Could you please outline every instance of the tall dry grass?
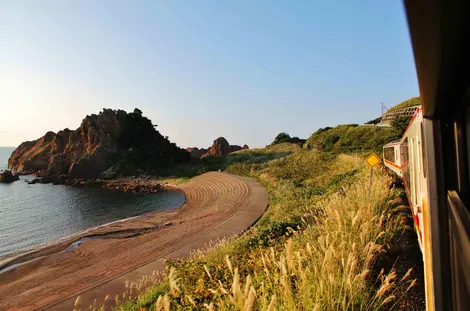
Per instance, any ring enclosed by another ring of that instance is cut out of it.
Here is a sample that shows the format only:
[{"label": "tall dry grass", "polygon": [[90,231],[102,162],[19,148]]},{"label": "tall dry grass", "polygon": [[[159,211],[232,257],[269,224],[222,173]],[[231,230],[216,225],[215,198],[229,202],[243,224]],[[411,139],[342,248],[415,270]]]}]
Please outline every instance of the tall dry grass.
[{"label": "tall dry grass", "polygon": [[[361,159],[353,156],[345,155],[334,157],[320,153],[301,150],[285,158],[253,166],[246,173],[262,182],[267,188],[271,197],[268,213],[261,222],[241,238],[222,241],[194,254],[193,258],[169,263],[164,282],[159,282],[133,300],[120,300],[118,310],[372,310],[389,309],[400,300],[398,292],[402,293],[414,285],[414,281],[409,279],[410,273],[399,279],[393,270],[386,275],[383,271],[377,275],[371,272],[378,257],[386,249],[397,229],[397,221],[388,210],[387,205],[393,194],[389,191],[390,178],[379,170],[374,171],[370,200],[368,199],[369,173]],[[290,221],[300,218],[300,225],[285,231],[272,229],[275,221]],[[273,234],[266,243],[265,234]]]},{"label": "tall dry grass", "polygon": [[[415,284],[409,277],[409,273],[399,280],[393,270],[388,274],[380,273],[376,279],[371,280],[370,273],[375,260],[384,249],[384,243],[389,241],[396,228],[397,224],[384,209],[390,193],[387,186],[390,181],[385,175],[375,172],[371,192],[371,201],[367,196],[369,180],[362,173],[356,182],[343,188],[342,192],[331,195],[317,203],[316,207],[321,213],[315,213],[314,222],[302,232],[287,240],[283,249],[279,250],[272,248],[262,254],[260,258],[262,265],[256,268],[251,275],[241,276],[238,269],[227,258],[226,267],[232,275],[232,283],[228,286],[219,280],[219,286],[211,289],[214,300],[203,307],[209,310],[378,310],[390,307],[399,298],[395,295],[399,287],[411,287]],[[180,295],[177,300],[172,301],[175,307],[200,309],[197,305],[187,304],[190,299]],[[177,280],[173,279],[169,285],[176,288]],[[211,274],[207,271],[208,277],[212,278]],[[173,278],[176,272],[172,270]]]}]

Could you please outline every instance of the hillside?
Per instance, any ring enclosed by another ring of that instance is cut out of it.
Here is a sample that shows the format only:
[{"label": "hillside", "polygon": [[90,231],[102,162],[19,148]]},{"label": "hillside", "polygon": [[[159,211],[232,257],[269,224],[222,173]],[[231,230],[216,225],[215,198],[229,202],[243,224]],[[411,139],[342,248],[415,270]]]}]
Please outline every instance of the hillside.
[{"label": "hillside", "polygon": [[304,146],[309,149],[313,149],[325,151],[340,152],[353,152],[368,151],[381,152],[383,145],[399,138],[401,133],[396,129],[392,127],[364,126],[366,125],[348,124],[350,125],[342,125],[332,128],[330,127],[322,128],[313,133],[307,140]]},{"label": "hillside", "polygon": [[389,112],[405,108],[410,107],[421,105],[421,101],[419,95],[418,97],[414,97],[407,100],[390,108],[388,111]]},{"label": "hillside", "polygon": [[[331,127],[320,128],[309,137],[304,145],[305,148],[332,152],[344,152],[348,153],[353,152],[372,151],[380,153],[382,149],[383,145],[400,138],[411,117],[406,117],[391,123],[395,127],[374,126],[373,124],[378,123],[380,118],[371,121],[366,125],[348,124]],[[392,111],[421,104],[419,97],[414,97],[392,107],[387,111]]]}]

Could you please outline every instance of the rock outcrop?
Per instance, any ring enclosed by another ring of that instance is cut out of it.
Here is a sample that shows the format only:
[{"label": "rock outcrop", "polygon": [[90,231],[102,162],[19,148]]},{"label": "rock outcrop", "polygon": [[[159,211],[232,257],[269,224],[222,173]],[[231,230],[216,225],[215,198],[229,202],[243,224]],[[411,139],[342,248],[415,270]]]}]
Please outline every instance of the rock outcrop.
[{"label": "rock outcrop", "polygon": [[231,152],[229,143],[228,142],[224,137],[220,137],[215,140],[214,141],[208,152],[204,154],[201,158],[203,158],[209,156],[226,156]]},{"label": "rock outcrop", "polygon": [[190,153],[192,158],[198,159],[203,158],[210,156],[226,156],[230,153],[244,149],[248,149],[248,146],[246,144],[242,147],[238,145],[230,145],[227,140],[223,137],[219,137],[214,141],[212,146],[207,149],[194,147],[185,149]]},{"label": "rock outcrop", "polygon": [[6,171],[0,172],[0,183],[10,183],[20,179],[18,174],[15,174],[8,170],[4,170]]},{"label": "rock outcrop", "polygon": [[192,147],[194,148],[186,148],[186,152],[187,150],[190,154],[192,158],[199,159],[206,153],[210,150],[202,148],[200,149],[196,147]]},{"label": "rock outcrop", "polygon": [[149,119],[143,116],[140,110],[136,109],[131,114],[121,110],[105,109],[97,115],[93,114],[84,118],[79,128],[75,130],[64,129],[56,133],[48,132],[42,137],[36,140],[22,143],[12,154],[8,162],[9,168],[18,171],[28,171],[44,177],[63,176],[67,179],[90,179],[99,177],[108,178],[114,178],[124,168],[150,167],[158,164],[174,162],[184,162],[190,160],[190,154],[177,146],[159,133]]}]

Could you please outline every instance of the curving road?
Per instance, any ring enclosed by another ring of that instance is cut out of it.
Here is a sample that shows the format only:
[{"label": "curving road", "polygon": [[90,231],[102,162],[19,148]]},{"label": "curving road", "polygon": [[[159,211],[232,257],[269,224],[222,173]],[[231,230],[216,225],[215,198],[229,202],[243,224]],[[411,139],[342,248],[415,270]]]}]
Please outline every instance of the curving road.
[{"label": "curving road", "polygon": [[94,298],[102,301],[107,294],[112,297],[125,291],[125,281],[134,282],[156,270],[162,270],[164,258],[172,259],[190,255],[191,251],[205,246],[209,241],[241,233],[253,224],[264,212],[268,204],[268,195],[263,186],[253,180],[225,173],[210,172],[196,177],[186,184],[178,187],[186,195],[186,203],[177,210],[151,214],[89,232],[83,242],[78,248],[62,253],[54,253],[4,273],[0,273],[0,310],[72,310],[76,297],[80,295],[81,305],[86,308],[93,303]]}]

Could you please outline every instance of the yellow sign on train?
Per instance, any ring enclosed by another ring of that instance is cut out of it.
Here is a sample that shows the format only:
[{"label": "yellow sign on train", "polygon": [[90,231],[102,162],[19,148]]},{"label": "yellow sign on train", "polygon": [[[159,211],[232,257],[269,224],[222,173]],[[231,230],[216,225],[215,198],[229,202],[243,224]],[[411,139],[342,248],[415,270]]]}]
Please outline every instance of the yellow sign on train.
[{"label": "yellow sign on train", "polygon": [[376,155],[378,154],[373,153],[365,159],[366,163],[372,168],[378,164],[381,163],[381,159]]}]

